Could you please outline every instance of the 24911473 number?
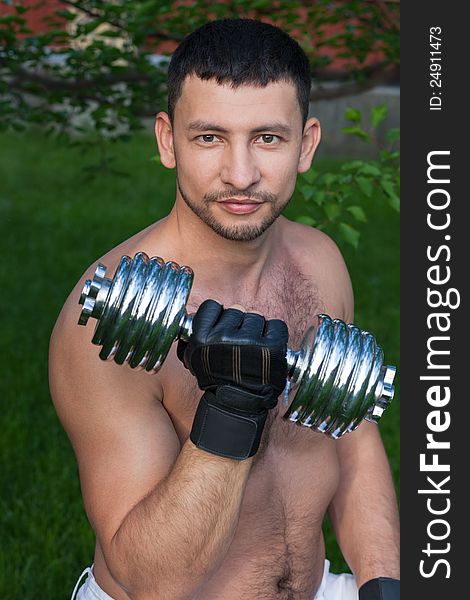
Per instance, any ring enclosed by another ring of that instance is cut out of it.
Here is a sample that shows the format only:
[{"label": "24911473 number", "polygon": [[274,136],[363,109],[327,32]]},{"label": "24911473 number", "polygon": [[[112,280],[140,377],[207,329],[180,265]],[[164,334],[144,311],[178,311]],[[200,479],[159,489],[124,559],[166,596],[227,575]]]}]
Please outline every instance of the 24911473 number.
[{"label": "24911473 number", "polygon": [[429,71],[429,84],[431,88],[437,88],[433,92],[429,102],[429,106],[430,110],[442,110],[442,104],[441,91],[436,90],[442,88],[442,82],[441,78],[442,74],[442,53],[440,49],[442,44],[442,39],[441,37],[442,31],[440,27],[431,27],[429,30],[430,60]]}]

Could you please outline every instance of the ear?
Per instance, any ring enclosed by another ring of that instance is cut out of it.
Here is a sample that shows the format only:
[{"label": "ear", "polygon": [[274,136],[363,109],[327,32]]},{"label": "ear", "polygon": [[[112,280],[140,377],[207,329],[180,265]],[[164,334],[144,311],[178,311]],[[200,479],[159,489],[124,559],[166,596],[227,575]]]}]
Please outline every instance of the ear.
[{"label": "ear", "polygon": [[171,169],[176,166],[174,151],[172,127],[168,114],[164,112],[159,112],[157,115],[155,125],[155,134],[161,161],[164,166]]},{"label": "ear", "polygon": [[303,173],[309,170],[314,155],[321,138],[321,129],[318,119],[311,117],[313,118],[308,119],[304,127],[301,150],[298,166],[298,172]]}]

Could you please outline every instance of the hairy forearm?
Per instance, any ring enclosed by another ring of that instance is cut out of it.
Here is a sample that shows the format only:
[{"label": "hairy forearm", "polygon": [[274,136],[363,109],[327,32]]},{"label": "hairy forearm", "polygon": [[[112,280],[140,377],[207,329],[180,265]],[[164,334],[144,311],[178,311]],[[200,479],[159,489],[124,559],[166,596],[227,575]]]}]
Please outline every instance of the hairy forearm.
[{"label": "hairy forearm", "polygon": [[169,475],[147,496],[130,511],[113,538],[108,561],[115,576],[132,599],[139,600],[153,598],[177,600],[189,598],[223,560],[235,533],[242,499],[252,460],[238,461],[215,456],[198,449],[188,440],[183,447]]},{"label": "hairy forearm", "polygon": [[[339,452],[341,471],[340,485],[329,508],[329,516],[340,547],[347,562],[356,577],[358,585],[379,576],[399,578],[399,519],[395,492],[388,462],[379,436],[378,431],[364,429],[362,433],[358,431],[358,438],[353,440],[353,433],[348,441],[345,436]],[[365,424],[362,428],[375,428],[375,425]]]}]

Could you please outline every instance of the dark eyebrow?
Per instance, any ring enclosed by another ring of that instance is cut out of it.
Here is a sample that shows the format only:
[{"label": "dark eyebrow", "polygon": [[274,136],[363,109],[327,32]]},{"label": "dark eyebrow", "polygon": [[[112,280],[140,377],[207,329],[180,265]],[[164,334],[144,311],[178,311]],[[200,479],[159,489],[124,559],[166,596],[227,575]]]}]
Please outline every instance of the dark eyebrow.
[{"label": "dark eyebrow", "polygon": [[[282,122],[273,122],[271,123],[267,123],[253,129],[249,132],[253,134],[269,131],[275,133],[281,133],[289,136],[292,132],[292,128]],[[189,123],[188,129],[198,131],[211,131],[223,133],[228,133],[228,130],[216,124],[207,121],[197,120]]]},{"label": "dark eyebrow", "polygon": [[188,129],[192,130],[201,131],[205,131],[209,130],[224,133],[226,133],[229,131],[215,124],[205,121],[200,120],[196,120],[189,123]]},{"label": "dark eyebrow", "polygon": [[273,122],[271,123],[267,123],[263,125],[252,130],[251,133],[259,133],[267,131],[275,133],[281,133],[285,135],[290,135],[292,132],[292,128],[287,125],[280,122]]}]

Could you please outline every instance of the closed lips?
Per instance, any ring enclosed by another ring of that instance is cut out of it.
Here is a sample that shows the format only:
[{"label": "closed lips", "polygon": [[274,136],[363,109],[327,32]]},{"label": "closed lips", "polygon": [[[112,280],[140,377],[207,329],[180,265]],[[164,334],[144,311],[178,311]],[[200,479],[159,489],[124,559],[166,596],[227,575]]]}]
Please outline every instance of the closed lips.
[{"label": "closed lips", "polygon": [[220,202],[227,203],[248,204],[258,204],[262,202],[260,201],[250,199],[246,199],[228,198],[230,199],[225,199],[218,201]]}]

